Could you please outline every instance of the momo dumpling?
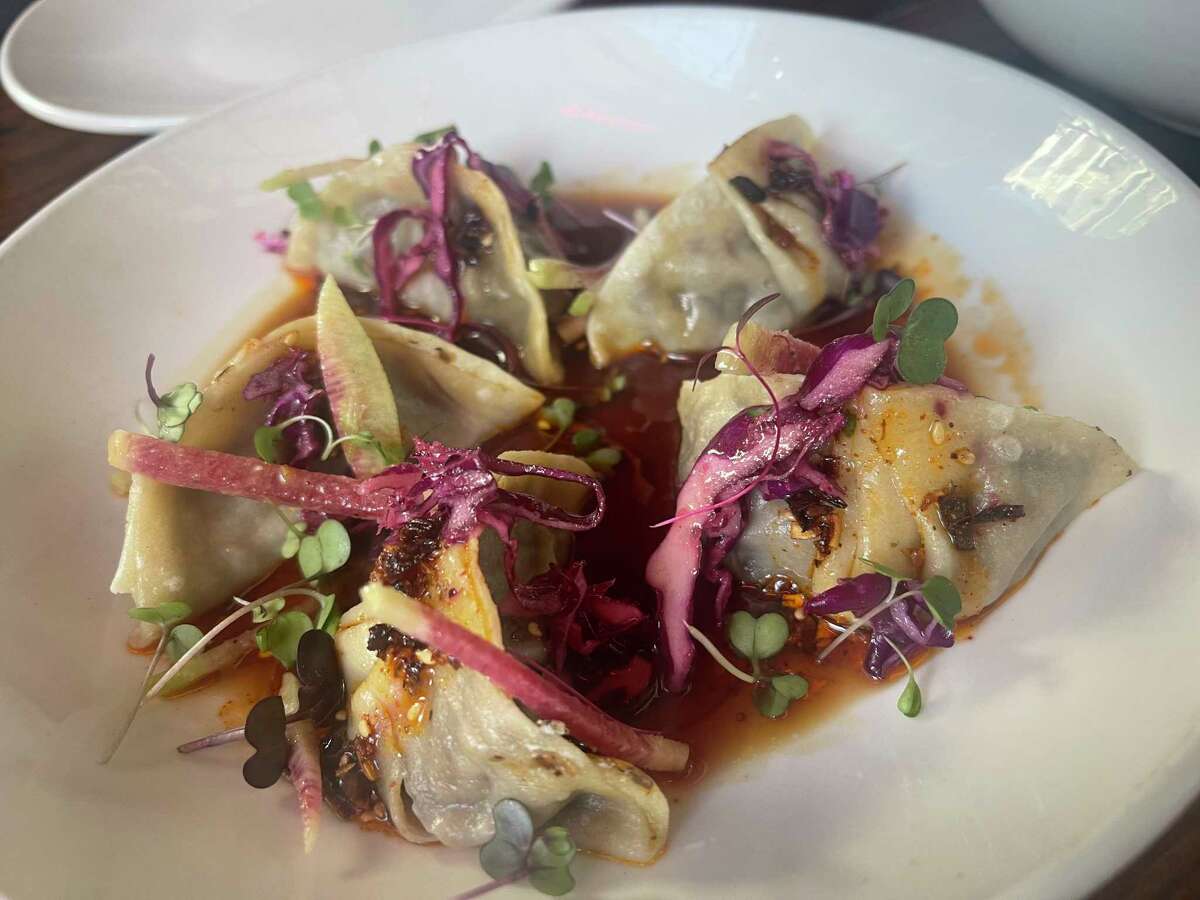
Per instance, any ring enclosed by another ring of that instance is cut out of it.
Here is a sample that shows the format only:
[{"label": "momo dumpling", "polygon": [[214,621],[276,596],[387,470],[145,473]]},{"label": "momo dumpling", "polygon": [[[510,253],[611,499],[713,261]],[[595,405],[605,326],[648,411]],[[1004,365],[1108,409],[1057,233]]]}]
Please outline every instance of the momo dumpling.
[{"label": "momo dumpling", "polygon": [[[174,487],[135,474],[129,494],[124,545],[111,590],[130,594],[137,606],[154,606],[170,600],[184,600],[199,613],[256,583],[278,563],[286,525],[270,506],[244,499]],[[491,363],[432,336],[378,320],[361,319],[393,388],[400,423],[407,433],[455,446],[473,447],[521,422],[542,404],[543,396]],[[250,378],[293,350],[316,350],[316,321],[310,317],[284,325],[262,340],[250,341],[203,391],[204,401],[186,425],[182,444],[254,457],[254,433],[263,423],[268,404],[262,400],[247,401],[241,396]]]},{"label": "momo dumpling", "polygon": [[[448,230],[458,263],[458,278],[468,320],[497,327],[515,343],[525,367],[539,384],[560,383],[563,373],[551,340],[545,307],[540,294],[526,277],[526,263],[516,225],[503,193],[488,175],[450,159],[450,205]],[[420,209],[430,205],[412,173],[413,157],[422,148],[415,144],[401,144],[385,149],[348,170],[334,175],[319,193],[323,212],[319,219],[299,218],[288,244],[287,265],[296,270],[316,270],[334,277],[343,287],[361,291],[377,291],[373,243],[374,226],[382,216],[399,208]],[[445,321],[451,312],[451,297],[447,287],[426,267],[408,282],[400,297],[406,305]],[[391,246],[397,254],[409,249],[422,238],[425,228],[418,218],[400,220],[391,235]]]},{"label": "momo dumpling", "polygon": [[[845,508],[828,511],[834,523],[821,547],[804,533],[784,500],[751,499],[743,532],[726,563],[736,576],[754,584],[781,583],[814,595],[869,569],[860,561],[864,557],[915,578],[944,575],[961,591],[963,617],[977,614],[1029,571],[1049,542],[1086,508],[1131,476],[1137,467],[1113,439],[1093,426],[1027,408],[1017,408],[943,387],[898,384],[886,389],[864,388],[849,406],[857,421],[852,433],[837,436],[822,455],[832,460],[835,479],[845,495]],[[683,430],[680,470],[682,475],[733,412],[768,402],[766,392],[753,376],[726,372],[690,391],[685,384],[678,403]],[[944,510],[947,496],[980,522],[970,528],[971,548],[965,550],[961,533],[950,534]],[[773,388],[783,397],[788,380],[797,385],[801,375],[770,375]],[[978,514],[1002,507],[1019,507],[1021,515],[1001,518]]]},{"label": "momo dumpling", "polygon": [[[766,192],[771,180],[768,151],[778,144],[808,151],[813,135],[800,117],[791,116],[761,125],[728,147],[709,166],[707,176],[660,211],[629,245],[599,287],[586,330],[593,360],[599,367],[648,344],[667,352],[701,353],[719,345],[729,326],[753,303],[772,292],[782,296],[758,314],[760,325],[781,330],[799,324],[826,296],[840,296],[847,285],[848,269],[822,236],[822,211],[808,194],[790,190]],[[737,185],[753,185],[753,203]]]},{"label": "momo dumpling", "polygon": [[[352,738],[367,734],[373,739],[380,776],[377,786],[396,831],[409,840],[462,847],[483,845],[493,836],[492,808],[500,799],[515,798],[527,807],[538,825],[552,818],[568,828],[579,847],[624,861],[642,863],[653,860],[665,844],[669,820],[667,801],[653,779],[626,762],[585,752],[564,737],[554,724],[534,720],[485,677],[466,668],[433,661],[417,679],[367,648],[373,628],[387,628],[386,591],[374,593],[366,589],[363,602],[346,616],[335,641],[351,697],[347,727]],[[443,548],[425,564],[421,578],[404,577],[405,584],[425,603],[497,646],[503,646],[499,619],[478,561],[478,541]]]}]

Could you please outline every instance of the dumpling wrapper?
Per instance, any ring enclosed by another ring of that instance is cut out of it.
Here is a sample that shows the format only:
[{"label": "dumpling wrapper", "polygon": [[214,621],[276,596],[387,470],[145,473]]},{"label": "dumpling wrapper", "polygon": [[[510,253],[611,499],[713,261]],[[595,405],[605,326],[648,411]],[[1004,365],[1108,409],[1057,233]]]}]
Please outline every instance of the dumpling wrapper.
[{"label": "dumpling wrapper", "polygon": [[[566,739],[555,724],[534,721],[484,676],[463,667],[439,664],[414,696],[365,645],[370,626],[386,619],[386,612],[365,601],[347,614],[335,639],[350,695],[348,730],[351,736],[374,735],[380,776],[378,787],[397,831],[409,840],[463,847],[483,845],[494,835],[492,808],[501,799],[514,798],[526,806],[538,826],[553,818],[568,829],[579,847],[620,860],[645,864],[656,858],[665,845],[669,821],[668,803],[653,779],[629,763],[585,752]],[[478,561],[478,543],[474,540],[441,551],[423,601],[498,646],[503,646],[499,621]]]},{"label": "dumpling wrapper", "polygon": [[[111,591],[130,594],[136,606],[154,606],[172,600],[183,600],[200,613],[256,583],[278,563],[286,527],[270,506],[254,501],[168,486],[134,475],[129,494],[124,543]],[[362,325],[372,339],[394,391],[400,421],[408,433],[456,446],[473,447],[519,423],[543,404],[543,396],[494,365],[432,336],[378,320],[362,319]],[[316,349],[316,324],[311,316],[283,326],[262,340],[251,340],[203,391],[205,400],[187,423],[182,444],[253,457],[253,434],[265,419],[267,401],[245,401],[241,394],[249,379],[293,348]],[[155,635],[143,629],[142,640],[149,641]]]},{"label": "dumpling wrapper", "polygon": [[[541,384],[561,383],[564,374],[551,339],[544,302],[527,277],[525,260],[518,231],[503,193],[487,175],[452,161],[450,177],[451,219],[459,222],[466,211],[476,209],[491,228],[491,250],[479,254],[477,265],[460,265],[459,283],[468,319],[497,327],[516,344],[526,370]],[[400,207],[426,208],[429,204],[412,174],[412,160],[420,145],[402,144],[386,148],[350,170],[334,175],[318,194],[325,210],[345,209],[356,224],[347,225],[334,222],[330,213],[317,220],[298,218],[289,241],[287,264],[297,270],[318,270],[334,277],[341,285],[361,291],[376,290],[372,236],[374,224],[384,214]],[[407,284],[402,297],[407,304],[445,320],[451,311],[450,295],[442,282],[426,267]],[[400,250],[407,249],[420,240],[424,227],[413,219],[399,223],[392,239]]]},{"label": "dumpling wrapper", "polygon": [[[830,453],[838,460],[837,481],[846,493],[847,506],[827,556],[818,560],[812,540],[794,536],[787,520],[795,522],[783,501],[752,503],[747,527],[729,559],[731,568],[762,580],[789,579],[801,590],[819,593],[848,577],[870,570],[860,560],[863,556],[912,577],[927,578],[937,573],[953,580],[962,595],[964,617],[978,614],[1028,573],[1049,542],[1078,515],[1133,474],[1137,466],[1111,437],[1085,423],[932,386],[899,385],[883,390],[865,388],[850,406],[858,419],[853,435],[834,440]],[[768,401],[765,391],[752,376],[725,373],[699,386],[694,398],[685,384],[678,400],[683,429],[681,472],[689,471],[691,462],[733,412]],[[994,502],[1024,506],[1024,518],[975,526],[976,550],[956,550],[939,519],[937,497],[950,487],[974,499],[973,513]]]},{"label": "dumpling wrapper", "polygon": [[724,150],[710,165],[708,176],[663,208],[628,246],[600,286],[588,320],[587,335],[593,361],[599,367],[650,344],[668,352],[700,353],[718,346],[727,329],[753,302],[778,291],[782,296],[755,316],[760,326],[783,330],[801,322],[828,295],[840,295],[846,284],[847,270],[823,240],[818,212],[804,197],[771,197],[762,204],[751,204],[727,182],[738,174],[764,187],[767,182],[765,142],[777,138],[807,149],[813,144],[810,130],[800,117],[791,116],[761,125]]}]

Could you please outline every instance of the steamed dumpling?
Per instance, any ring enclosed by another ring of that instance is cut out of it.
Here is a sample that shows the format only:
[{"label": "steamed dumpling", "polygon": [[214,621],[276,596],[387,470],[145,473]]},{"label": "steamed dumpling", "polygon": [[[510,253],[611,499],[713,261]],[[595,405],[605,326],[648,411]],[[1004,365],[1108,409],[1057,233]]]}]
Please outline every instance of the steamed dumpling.
[{"label": "steamed dumpling", "polygon": [[[486,174],[451,161],[451,239],[469,224],[477,235],[478,253],[460,255],[459,281],[468,320],[496,326],[516,344],[525,367],[538,383],[555,384],[563,379],[562,369],[551,341],[544,302],[526,276],[526,264],[515,222],[502,192]],[[319,193],[325,213],[320,219],[299,219],[289,242],[287,265],[300,270],[316,269],[335,278],[342,286],[365,292],[377,289],[371,233],[378,218],[396,208],[424,208],[429,204],[411,172],[413,155],[421,148],[413,143],[388,147],[348,171],[334,175]],[[450,295],[440,280],[426,268],[405,285],[403,302],[444,320],[451,311]],[[420,240],[424,228],[416,219],[401,220],[392,237],[397,250],[406,250]]]},{"label": "steamed dumpling", "polygon": [[[184,600],[199,613],[256,583],[278,563],[286,527],[270,506],[249,500],[173,487],[134,475],[129,495],[124,546],[111,588],[114,593],[129,593],[137,606],[154,606],[170,600]],[[473,447],[519,423],[542,404],[543,396],[494,365],[433,336],[377,320],[363,318],[362,324],[373,342],[393,388],[400,421],[407,433],[456,446]],[[315,320],[308,318],[284,325],[262,341],[250,341],[204,390],[204,402],[187,423],[182,444],[253,457],[253,434],[266,418],[266,401],[245,401],[241,395],[249,379],[295,347],[316,350]]]},{"label": "steamed dumpling", "polygon": [[736,177],[748,178],[760,187],[768,184],[766,146],[769,141],[780,140],[805,149],[811,148],[812,134],[801,118],[791,116],[761,125],[724,150],[709,167],[709,175],[665,207],[628,246],[598,290],[588,322],[588,340],[593,360],[599,367],[650,344],[668,352],[701,353],[719,345],[728,327],[752,304],[767,294],[779,292],[782,296],[755,317],[762,326],[783,330],[801,322],[828,295],[841,295],[848,271],[822,238],[819,213],[809,200],[794,194],[771,195],[761,203],[751,203],[729,182]]},{"label": "steamed dumpling", "polygon": [[[417,686],[409,683],[365,647],[370,627],[380,621],[366,600],[346,616],[335,641],[351,697],[348,730],[353,737],[369,734],[375,743],[375,761],[380,771],[378,787],[396,830],[409,840],[463,847],[483,845],[493,836],[492,807],[501,799],[514,798],[526,806],[539,826],[552,818],[568,828],[580,848],[629,862],[645,863],[654,859],[665,844],[669,819],[667,800],[652,779],[629,763],[585,752],[565,738],[553,723],[535,721],[483,675],[445,663],[429,667]],[[498,617],[478,562],[478,546],[475,540],[440,551],[423,585],[421,600],[498,646],[503,645]]]},{"label": "steamed dumpling", "polygon": [[[830,511],[838,523],[824,555],[802,532],[784,501],[751,501],[747,526],[727,562],[734,573],[752,583],[779,581],[814,595],[835,585],[839,580],[866,571],[862,556],[920,579],[939,573],[954,581],[962,596],[964,616],[976,615],[1028,572],[1049,542],[1086,508],[1132,475],[1136,466],[1113,439],[1091,425],[1025,408],[1018,408],[936,386],[897,385],[884,390],[865,388],[850,407],[858,419],[853,435],[835,438],[828,454],[836,460],[836,479],[846,495],[846,509]],[[698,386],[698,400],[685,385],[678,401],[683,430],[680,466],[683,473],[732,412],[768,401],[764,390],[752,376],[726,373]],[[1023,517],[974,526],[975,550],[957,550],[940,519],[938,498],[950,492],[965,499],[973,514],[997,503],[1023,506]]]}]

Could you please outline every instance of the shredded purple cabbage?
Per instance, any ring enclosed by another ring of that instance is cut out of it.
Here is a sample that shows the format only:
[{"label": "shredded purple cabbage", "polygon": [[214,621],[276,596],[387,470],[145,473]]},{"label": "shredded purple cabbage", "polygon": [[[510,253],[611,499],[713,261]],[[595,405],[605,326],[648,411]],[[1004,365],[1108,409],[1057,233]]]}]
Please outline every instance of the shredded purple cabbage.
[{"label": "shredded purple cabbage", "polygon": [[[275,425],[299,415],[321,415],[326,394],[321,386],[319,366],[315,355],[311,352],[294,348],[267,368],[251,377],[243,390],[243,397],[247,400],[267,399],[272,404],[265,420],[265,425]],[[302,421],[288,426],[282,434],[289,453],[289,465],[304,467],[318,458],[323,448],[322,434],[314,421]]]},{"label": "shredded purple cabbage", "polygon": [[547,617],[550,656],[556,672],[562,674],[568,649],[582,656],[589,656],[619,635],[645,621],[645,614],[631,602],[607,596],[614,582],[610,580],[593,584],[588,583],[581,561],[575,561],[565,568],[554,566],[525,585],[514,585],[508,612],[514,615]]},{"label": "shredded purple cabbage", "polygon": [[[909,658],[921,650],[933,647],[949,647],[954,645],[954,635],[937,621],[920,592],[922,583],[912,580],[903,580],[897,586],[897,596],[915,590],[916,595],[895,602],[870,620],[870,636],[863,666],[867,674],[876,679],[881,679],[900,662],[898,650]],[[823,616],[849,612],[857,616],[864,615],[886,599],[892,587],[892,579],[879,573],[865,573],[842,581],[837,585],[807,601],[804,609],[809,614]]]},{"label": "shredded purple cabbage", "polygon": [[836,170],[823,179],[813,157],[802,149],[784,141],[772,140],[764,148],[768,164],[769,188],[776,193],[797,192],[806,197],[821,211],[822,232],[826,242],[838,255],[849,269],[856,271],[863,269],[868,261],[878,255],[878,241],[886,211],[872,195],[856,187],[855,177],[845,170]]},{"label": "shredded purple cabbage", "polygon": [[[516,545],[510,529],[518,518],[561,530],[580,531],[595,527],[602,520],[606,506],[604,492],[596,478],[543,466],[523,464],[494,457],[479,449],[459,449],[415,438],[410,461],[394,466],[362,483],[362,492],[390,494],[389,507],[379,519],[383,528],[396,529],[416,519],[443,519],[441,538],[448,543],[468,542],[486,526],[494,529],[506,545],[506,566],[510,582],[515,585],[515,563]],[[592,490],[596,500],[595,508],[586,515],[567,512],[535,497],[499,488],[494,475],[532,475],[583,484]]]},{"label": "shredded purple cabbage", "polygon": [[683,690],[695,650],[687,626],[691,621],[696,578],[701,575],[717,587],[715,609],[719,621],[732,589],[732,575],[721,565],[744,528],[741,504],[729,500],[743,494],[748,487],[769,487],[772,481],[793,481],[802,470],[798,464],[833,437],[845,424],[841,411],[815,413],[804,409],[791,398],[786,398],[774,414],[770,407],[754,407],[738,413],[717,433],[697,459],[677,498],[676,514],[668,534],[648,563],[646,578],[659,595],[666,687],[673,691]]}]

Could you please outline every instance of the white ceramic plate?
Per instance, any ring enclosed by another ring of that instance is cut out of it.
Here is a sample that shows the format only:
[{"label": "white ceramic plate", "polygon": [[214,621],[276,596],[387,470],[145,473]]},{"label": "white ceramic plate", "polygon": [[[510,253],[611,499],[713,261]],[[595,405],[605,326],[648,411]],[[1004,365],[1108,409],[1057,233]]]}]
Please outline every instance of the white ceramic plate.
[{"label": "white ceramic plate", "polygon": [[120,543],[123,505],[108,494],[104,443],[110,427],[129,424],[146,352],[158,353],[167,382],[276,270],[250,236],[287,220],[287,201],[255,191],[259,179],[285,166],[360,152],[369,138],[400,139],[453,119],[479,149],[528,173],[547,157],[564,179],[702,161],[743,128],[797,110],[860,172],[907,163],[890,184],[889,203],[961,249],[969,275],[997,283],[1029,329],[1046,407],[1105,427],[1146,469],[1079,519],[1050,550],[1027,584],[966,642],[921,669],[927,710],[914,721],[895,712],[896,691],[885,687],[774,753],[710,780],[675,812],[669,853],[650,870],[579,861],[583,897],[1080,897],[1145,846],[1196,792],[1200,776],[1200,692],[1195,691],[1200,618],[1195,548],[1200,494],[1195,386],[1200,380],[1195,262],[1200,209],[1198,190],[1154,150],[1089,106],[1014,71],[939,44],[838,21],[770,13],[672,8],[565,16],[424,43],[354,62],[183,126],[107,166],[36,217],[0,250],[0,376],[1,580],[7,599],[0,654],[0,891],[12,897],[239,896],[447,896],[481,881],[473,853],[413,847],[325,819],[318,852],[305,859],[289,790],[249,791],[238,774],[245,750],[234,746],[183,759],[171,747],[214,726],[215,695],[151,707],[109,768],[95,760],[137,681],[141,662],[122,653],[126,604],[106,591]]},{"label": "white ceramic plate", "polygon": [[567,0],[342,0],[122,0],[118,3],[89,0],[38,0],[13,24],[0,48],[0,83],[19,106],[38,118],[62,127],[101,133],[138,134],[155,132],[245,95],[350,58],[413,41],[548,13],[567,5]]}]

